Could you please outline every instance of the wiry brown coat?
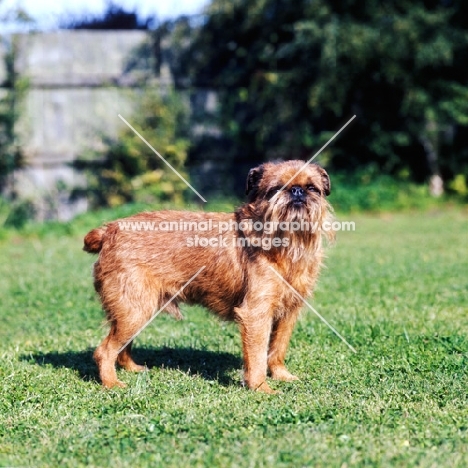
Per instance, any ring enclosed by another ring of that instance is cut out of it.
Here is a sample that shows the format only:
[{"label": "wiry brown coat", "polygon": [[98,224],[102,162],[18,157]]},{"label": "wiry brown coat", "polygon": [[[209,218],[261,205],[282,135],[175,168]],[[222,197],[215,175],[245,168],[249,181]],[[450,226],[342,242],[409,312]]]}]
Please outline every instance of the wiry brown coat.
[{"label": "wiry brown coat", "polygon": [[[317,165],[309,165],[297,174],[303,165],[303,161],[289,161],[280,163],[267,163],[251,170],[247,182],[248,201],[234,213],[215,213],[172,211],[147,212],[113,222],[86,234],[84,250],[100,255],[94,267],[95,288],[99,294],[111,328],[109,334],[94,354],[103,384],[108,387],[122,384],[116,377],[115,362],[129,370],[144,370],[131,357],[132,339],[160,308],[166,304],[165,311],[181,319],[178,303],[183,302],[201,304],[225,319],[234,320],[239,324],[242,338],[244,361],[244,378],[249,388],[272,393],[266,381],[267,367],[274,379],[289,381],[297,379],[286,370],[284,363],[286,352],[295,322],[303,304],[301,299],[311,295],[322,261],[322,231],[287,231],[278,228],[273,232],[257,231],[253,229],[229,229],[221,234],[227,246],[194,246],[194,236],[220,239],[219,223],[248,220],[263,222],[288,222],[305,220],[320,225],[331,216],[325,196],[331,191],[327,173]],[[155,227],[165,223],[182,221],[196,223],[212,221],[213,228],[196,232],[192,230],[135,230],[122,228],[122,223],[153,222]],[[275,237],[287,241],[288,246],[266,248],[250,246],[239,246],[239,242],[267,242]],[[183,286],[203,267],[202,271],[184,289]],[[298,294],[294,293],[285,283],[289,283]]]}]

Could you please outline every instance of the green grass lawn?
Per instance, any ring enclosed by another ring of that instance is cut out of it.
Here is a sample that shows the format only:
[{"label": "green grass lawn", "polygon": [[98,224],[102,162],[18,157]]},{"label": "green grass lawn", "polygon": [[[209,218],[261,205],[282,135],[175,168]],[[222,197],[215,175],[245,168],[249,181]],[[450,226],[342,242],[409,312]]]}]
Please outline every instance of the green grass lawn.
[{"label": "green grass lawn", "polygon": [[84,228],[72,229],[70,235],[10,236],[0,241],[0,382],[0,466],[91,466],[238,467],[468,466],[468,210],[460,208],[421,213],[340,216],[356,222],[356,232],[339,233],[336,245],[331,249],[312,304],[357,349],[356,355],[310,312],[305,311],[294,333],[288,358],[289,369],[302,379],[295,383],[270,382],[282,394],[271,396],[248,391],[241,386],[240,338],[235,324],[221,322],[200,307],[184,307],[185,321],[178,322],[161,314],[135,341],[135,357],[152,368],[144,374],[118,373],[128,388],[105,391],[98,382],[92,352],[106,333],[101,310],[92,286],[91,268],[94,258],[81,251]]}]

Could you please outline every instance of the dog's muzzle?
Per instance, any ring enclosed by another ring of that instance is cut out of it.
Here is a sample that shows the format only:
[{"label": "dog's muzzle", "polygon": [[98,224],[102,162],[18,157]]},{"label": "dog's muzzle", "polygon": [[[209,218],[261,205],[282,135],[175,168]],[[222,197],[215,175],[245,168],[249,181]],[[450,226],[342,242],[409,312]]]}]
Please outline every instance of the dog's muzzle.
[{"label": "dog's muzzle", "polygon": [[291,197],[292,201],[292,205],[298,207],[304,205],[306,202],[306,193],[302,188],[302,187],[296,185],[296,186],[291,187],[290,192],[289,190]]}]

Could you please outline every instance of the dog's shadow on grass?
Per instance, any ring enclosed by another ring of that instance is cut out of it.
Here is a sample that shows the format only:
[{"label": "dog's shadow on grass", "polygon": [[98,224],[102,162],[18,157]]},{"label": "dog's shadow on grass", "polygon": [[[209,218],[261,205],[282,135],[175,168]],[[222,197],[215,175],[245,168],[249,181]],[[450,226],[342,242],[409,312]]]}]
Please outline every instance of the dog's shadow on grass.
[{"label": "dog's shadow on grass", "polygon": [[[189,348],[179,348],[163,347],[158,349],[148,348],[135,348],[131,353],[138,364],[145,364],[148,368],[177,369],[189,375],[197,375],[209,381],[217,380],[223,387],[238,383],[238,379],[233,379],[229,372],[235,369],[241,369],[242,361],[238,356],[225,352],[204,350]],[[77,371],[83,380],[99,382],[99,377],[96,366],[93,360],[93,349],[82,351],[75,351],[40,353],[25,355],[21,356],[21,360],[43,366],[50,365],[56,368],[67,368]]]}]

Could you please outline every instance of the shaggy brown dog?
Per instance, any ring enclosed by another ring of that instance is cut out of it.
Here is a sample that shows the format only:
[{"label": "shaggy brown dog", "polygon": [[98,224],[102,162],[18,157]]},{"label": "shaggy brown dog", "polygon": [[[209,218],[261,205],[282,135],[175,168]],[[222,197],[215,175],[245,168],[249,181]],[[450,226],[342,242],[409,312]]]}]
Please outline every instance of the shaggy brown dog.
[{"label": "shaggy brown dog", "polygon": [[124,384],[117,379],[115,362],[127,370],[140,371],[146,368],[135,363],[131,356],[132,340],[161,307],[176,318],[181,318],[178,302],[202,304],[224,319],[234,320],[239,324],[242,338],[245,382],[252,389],[273,393],[266,381],[267,368],[273,379],[289,381],[298,379],[285,368],[285,356],[295,322],[303,304],[302,299],[311,295],[322,261],[322,223],[330,218],[330,208],[325,198],[330,192],[330,180],[325,170],[313,163],[298,173],[304,164],[301,160],[276,163],[267,163],[250,170],[247,181],[248,201],[233,213],[215,213],[170,211],[148,212],[112,222],[87,234],[84,240],[84,251],[100,254],[94,266],[95,285],[110,324],[110,333],[94,353],[103,385],[110,387]]}]

